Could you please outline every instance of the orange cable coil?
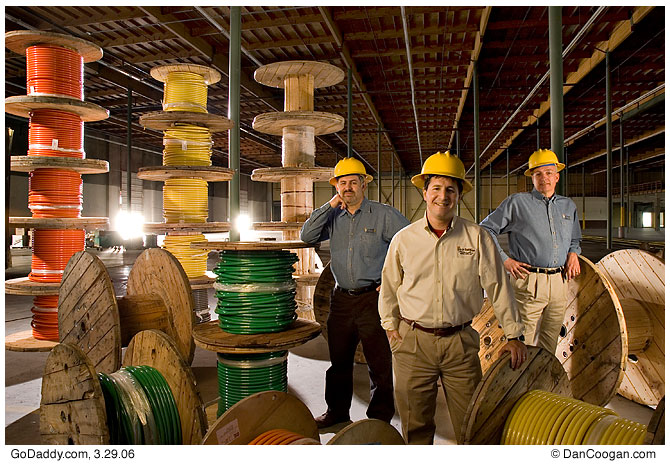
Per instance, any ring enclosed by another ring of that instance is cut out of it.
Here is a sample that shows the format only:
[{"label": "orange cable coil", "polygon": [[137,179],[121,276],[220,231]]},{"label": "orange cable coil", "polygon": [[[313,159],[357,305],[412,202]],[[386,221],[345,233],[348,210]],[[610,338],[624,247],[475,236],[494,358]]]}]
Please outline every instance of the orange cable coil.
[{"label": "orange cable coil", "polygon": [[79,218],[82,207],[82,197],[83,185],[81,175],[76,172],[68,170],[48,169],[37,169],[30,172],[29,187],[29,198],[28,202],[34,218]]},{"label": "orange cable coil", "polygon": [[34,298],[32,309],[33,317],[31,322],[32,334],[35,339],[42,340],[59,341],[58,324],[58,295],[52,296],[39,296]]},{"label": "orange cable coil", "polygon": [[61,157],[84,158],[83,143],[83,122],[79,116],[70,112],[52,109],[36,109],[30,113],[29,134],[29,144],[28,155],[38,157]]},{"label": "orange cable coil", "polygon": [[85,250],[85,231],[81,229],[74,230],[70,229],[66,230],[56,229],[35,229],[33,232],[33,249],[31,271],[29,275],[29,279],[37,282],[58,282],[62,279],[62,275],[69,259],[74,253]]},{"label": "orange cable coil", "polygon": [[47,44],[29,46],[26,51],[27,85],[28,95],[37,95],[76,98],[74,99],[84,100],[83,83],[83,57],[75,51],[55,45]]},{"label": "orange cable coil", "polygon": [[299,440],[304,439],[305,437],[296,433],[283,429],[273,429],[258,435],[255,439],[248,443],[248,445],[287,445]]}]

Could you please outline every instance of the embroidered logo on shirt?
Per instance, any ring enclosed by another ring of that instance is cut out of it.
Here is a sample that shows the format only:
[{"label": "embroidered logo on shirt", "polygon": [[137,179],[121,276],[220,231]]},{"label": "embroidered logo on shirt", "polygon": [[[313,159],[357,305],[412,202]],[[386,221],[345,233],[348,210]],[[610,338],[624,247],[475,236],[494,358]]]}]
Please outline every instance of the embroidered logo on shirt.
[{"label": "embroidered logo on shirt", "polygon": [[473,248],[462,247],[458,246],[457,249],[459,255],[466,256],[473,256],[475,253],[475,249]]},{"label": "embroidered logo on shirt", "polygon": [[376,231],[376,229],[372,228],[364,228],[364,232],[369,233],[375,233]]},{"label": "embroidered logo on shirt", "polygon": [[562,217],[566,220],[571,220],[571,216],[570,215],[562,214]]}]

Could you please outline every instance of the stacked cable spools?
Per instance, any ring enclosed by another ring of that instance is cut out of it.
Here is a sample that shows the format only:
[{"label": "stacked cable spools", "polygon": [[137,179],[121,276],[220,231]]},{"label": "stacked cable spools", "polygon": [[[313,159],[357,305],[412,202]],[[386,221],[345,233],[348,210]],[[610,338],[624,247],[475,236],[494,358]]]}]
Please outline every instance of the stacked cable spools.
[{"label": "stacked cable spools", "polygon": [[[345,77],[342,70],[330,64],[311,61],[288,61],[269,64],[258,68],[254,75],[255,80],[264,85],[285,89],[284,112],[273,112],[259,115],[254,119],[253,128],[260,132],[282,136],[282,167],[255,169],[252,174],[251,180],[265,182],[281,182],[281,222],[254,223],[254,228],[258,230],[282,230],[284,241],[298,240],[301,227],[313,210],[313,181],[328,181],[332,176],[332,168],[315,167],[315,136],[337,132],[343,128],[344,119],[338,115],[314,110],[314,92],[316,88],[331,86],[340,82]],[[315,254],[313,248],[296,251],[300,259],[296,267],[298,316],[313,320],[312,297],[318,276],[315,270]]]},{"label": "stacked cable spools", "polygon": [[218,359],[217,364],[220,397],[216,416],[221,415],[244,398],[257,393],[272,390],[286,392],[288,388],[287,366],[288,350],[316,337],[320,332],[320,326],[312,321],[297,318],[295,297],[296,285],[292,276],[298,256],[287,249],[307,248],[307,244],[300,242],[202,242],[193,244],[194,248],[221,250],[219,263],[215,269],[217,276],[214,286],[218,302],[216,310],[219,320],[196,325],[193,331],[195,344],[204,349],[217,352]]},{"label": "stacked cable spools", "polygon": [[163,166],[142,168],[137,172],[140,179],[164,182],[163,199],[164,223],[146,223],[143,229],[156,233],[166,233],[164,247],[180,261],[190,279],[196,305],[195,313],[198,321],[209,321],[207,289],[211,287],[214,279],[207,275],[207,251],[190,248],[192,242],[205,241],[204,232],[224,232],[230,230],[230,222],[207,222],[208,212],[208,182],[217,182],[231,180],[234,172],[230,169],[211,166],[212,132],[228,130],[234,123],[220,115],[209,114],[207,110],[207,86],[220,81],[220,73],[208,67],[192,64],[158,66],[151,70],[152,77],[164,83],[163,111],[149,113],[140,117],[140,123],[146,127],[163,131],[164,139]]},{"label": "stacked cable spools", "polygon": [[108,161],[85,159],[83,122],[107,119],[108,111],[94,104],[84,102],[83,81],[83,64],[102,58],[102,49],[89,42],[66,35],[36,31],[11,31],[6,34],[6,47],[15,52],[26,55],[27,79],[27,95],[10,97],[5,100],[5,111],[29,119],[29,147],[27,156],[11,157],[11,170],[29,173],[29,208],[33,214],[31,218],[9,217],[9,224],[34,229],[32,241],[32,268],[28,277],[6,281],[6,294],[34,295],[32,331],[18,333],[6,338],[6,349],[22,351],[49,351],[58,340],[58,289],[67,262],[72,254],[85,249],[85,229],[106,228],[108,218],[81,218],[82,202],[82,174],[105,173],[109,170]]}]

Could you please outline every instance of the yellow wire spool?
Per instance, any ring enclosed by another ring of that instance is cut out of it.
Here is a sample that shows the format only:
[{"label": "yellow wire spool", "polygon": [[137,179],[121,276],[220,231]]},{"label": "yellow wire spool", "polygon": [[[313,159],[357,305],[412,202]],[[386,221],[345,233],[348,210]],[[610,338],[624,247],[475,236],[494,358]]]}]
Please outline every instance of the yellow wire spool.
[{"label": "yellow wire spool", "polygon": [[194,112],[207,113],[207,86],[205,82],[204,76],[192,72],[180,71],[174,71],[169,73],[165,81],[164,88],[164,94],[163,111],[189,111]]},{"label": "yellow wire spool", "polygon": [[561,413],[565,408],[565,406],[560,404],[553,404],[551,410],[541,426],[541,431],[538,436],[540,440],[539,444],[550,444],[549,437],[552,429]]},{"label": "yellow wire spool", "polygon": [[208,197],[207,182],[200,178],[172,178],[165,182],[163,193],[163,205],[164,217],[167,222],[202,223],[206,222],[208,215]]},{"label": "yellow wire spool", "polygon": [[515,439],[516,427],[521,417],[518,416],[519,411],[525,410],[525,401],[531,396],[532,390],[522,395],[521,397],[514,406],[510,414],[507,418],[505,423],[501,440],[502,444],[514,444],[512,440]]},{"label": "yellow wire spool", "polygon": [[207,240],[203,234],[189,235],[173,235],[169,234],[165,236],[163,247],[175,256],[182,266],[186,274],[189,279],[205,275],[207,268],[207,264],[208,250],[196,249],[190,247],[191,242],[203,241]]},{"label": "yellow wire spool", "polygon": [[177,126],[164,131],[164,135],[163,142],[164,146],[163,157],[163,164],[167,166],[211,166],[211,157],[213,144],[210,130],[206,128],[193,125],[178,124]]},{"label": "yellow wire spool", "polygon": [[537,443],[537,433],[539,430],[538,422],[546,416],[545,411],[549,409],[550,405],[545,402],[551,400],[551,393],[541,392],[539,393],[534,393],[533,396],[534,402],[530,404],[528,415],[530,419],[524,427],[522,427],[520,435],[518,439],[518,444],[526,445]]},{"label": "yellow wire spool", "polygon": [[586,433],[583,444],[588,445],[597,445],[602,437],[604,433],[610,426],[613,422],[619,418],[615,415],[608,414],[606,415],[601,415],[589,428]]}]

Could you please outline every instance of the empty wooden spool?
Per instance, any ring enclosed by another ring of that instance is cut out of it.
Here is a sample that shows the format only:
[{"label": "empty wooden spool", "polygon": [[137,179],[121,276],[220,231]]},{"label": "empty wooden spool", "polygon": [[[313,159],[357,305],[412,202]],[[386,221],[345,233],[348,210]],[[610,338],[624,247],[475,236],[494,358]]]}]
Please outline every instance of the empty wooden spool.
[{"label": "empty wooden spool", "polygon": [[[102,370],[96,367],[84,352],[74,344],[57,344],[47,358],[42,383],[42,395],[40,407],[40,433],[45,444],[67,445],[72,444],[109,444],[110,439],[104,397],[97,373]],[[123,361],[124,366],[148,365],[159,371],[166,380],[175,399],[180,419],[183,444],[200,444],[207,426],[201,398],[196,387],[195,379],[189,365],[183,360],[172,339],[161,331],[147,330],[137,334],[130,342]]]},{"label": "empty wooden spool", "polygon": [[126,297],[115,297],[111,281],[103,263],[95,256],[83,251],[72,256],[64,272],[59,297],[59,333],[61,342],[74,344],[85,352],[99,371],[114,372],[120,367],[121,348],[127,345],[135,334],[143,330],[154,329],[166,332],[174,341],[181,355],[188,363],[192,362],[195,347],[191,334],[194,322],[192,293],[187,276],[176,258],[164,249],[145,249],[134,263],[128,278]]},{"label": "empty wooden spool", "polygon": [[625,326],[628,345],[627,358],[624,376],[619,389],[619,394],[638,403],[655,406],[665,394],[664,380],[665,368],[665,332],[664,328],[665,318],[665,294],[664,275],[665,269],[663,260],[643,250],[628,249],[615,251],[602,258],[595,266],[607,278],[620,302],[625,319]]}]

